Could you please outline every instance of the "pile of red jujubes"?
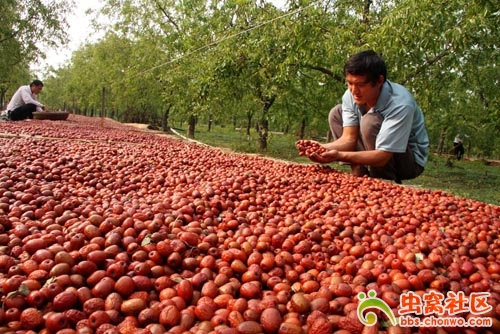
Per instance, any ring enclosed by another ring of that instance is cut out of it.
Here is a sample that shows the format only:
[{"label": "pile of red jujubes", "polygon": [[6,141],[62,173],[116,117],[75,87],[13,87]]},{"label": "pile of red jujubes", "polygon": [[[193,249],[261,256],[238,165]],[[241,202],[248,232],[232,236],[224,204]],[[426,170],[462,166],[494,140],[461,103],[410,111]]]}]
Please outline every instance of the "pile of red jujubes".
[{"label": "pile of red jujubes", "polygon": [[[265,333],[293,334],[354,333],[500,333],[500,302],[500,208],[438,191],[410,188],[366,177],[355,177],[328,167],[280,162],[258,157],[227,153],[195,143],[147,133],[114,122],[71,115],[67,121],[38,121],[0,122],[0,286],[1,290],[0,333],[197,333],[240,334]],[[438,321],[440,325],[406,326],[391,323],[391,312],[397,318]],[[368,295],[377,306],[386,305],[387,309],[371,307],[360,319],[357,310],[361,300],[365,306]],[[453,320],[467,321],[466,327],[448,322]],[[374,326],[364,325],[362,321],[377,320]]]},{"label": "pile of red jujubes", "polygon": [[310,140],[301,139],[296,142],[296,147],[299,153],[299,155],[309,157],[313,154],[316,153],[316,154],[320,154],[326,151],[326,150],[319,142]]}]

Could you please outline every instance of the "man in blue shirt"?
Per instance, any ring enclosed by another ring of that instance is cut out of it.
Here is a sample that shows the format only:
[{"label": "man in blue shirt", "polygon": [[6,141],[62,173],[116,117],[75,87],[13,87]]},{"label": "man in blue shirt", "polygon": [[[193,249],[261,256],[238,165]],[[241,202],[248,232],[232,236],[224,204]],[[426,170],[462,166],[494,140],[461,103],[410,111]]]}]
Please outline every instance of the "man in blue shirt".
[{"label": "man in blue shirt", "polygon": [[386,78],[387,72],[385,63],[381,57],[373,51],[369,50],[358,53],[350,57],[344,67],[344,74],[348,88],[342,98],[342,104],[335,107],[329,113],[329,124],[335,141],[321,145],[327,150],[323,153],[315,153],[309,157],[312,161],[320,163],[330,163],[336,161],[347,163],[351,165],[353,175],[360,176],[368,175],[372,177],[392,180],[399,184],[402,180],[415,178],[423,172],[428,156],[429,141],[425,125],[423,114],[412,95],[401,85],[391,82]]}]

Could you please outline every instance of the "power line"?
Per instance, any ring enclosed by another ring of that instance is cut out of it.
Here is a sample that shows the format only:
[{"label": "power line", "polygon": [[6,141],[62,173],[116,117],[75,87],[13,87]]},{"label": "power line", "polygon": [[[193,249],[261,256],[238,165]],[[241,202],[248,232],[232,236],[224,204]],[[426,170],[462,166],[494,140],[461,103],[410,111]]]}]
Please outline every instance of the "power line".
[{"label": "power line", "polygon": [[256,25],[241,31],[228,36],[222,38],[216,41],[212,42],[188,52],[175,58],[161,64],[157,65],[145,70],[139,72],[127,78],[127,80],[131,79],[144,74],[173,63],[193,55],[217,45],[223,42],[239,36],[246,33],[286,17],[293,15],[313,6],[317,2],[315,1],[308,5],[286,13],[277,17],[271,19],[257,24]]}]

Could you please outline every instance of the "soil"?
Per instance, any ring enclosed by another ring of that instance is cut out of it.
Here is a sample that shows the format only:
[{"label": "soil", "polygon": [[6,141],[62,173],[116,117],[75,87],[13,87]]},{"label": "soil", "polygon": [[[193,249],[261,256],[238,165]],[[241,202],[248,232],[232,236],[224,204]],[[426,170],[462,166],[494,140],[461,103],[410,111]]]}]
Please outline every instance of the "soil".
[{"label": "soil", "polygon": [[175,138],[179,138],[179,136],[178,135],[170,134],[160,130],[156,130],[150,129],[150,125],[146,124],[138,123],[122,123],[125,125],[133,127],[142,131],[150,133],[154,133],[160,136],[170,137]]}]

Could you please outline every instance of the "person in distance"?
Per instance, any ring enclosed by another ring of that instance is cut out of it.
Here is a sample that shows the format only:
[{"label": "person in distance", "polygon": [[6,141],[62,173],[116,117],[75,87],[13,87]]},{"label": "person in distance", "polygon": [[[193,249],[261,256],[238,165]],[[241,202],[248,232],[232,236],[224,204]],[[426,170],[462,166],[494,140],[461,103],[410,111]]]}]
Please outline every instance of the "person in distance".
[{"label": "person in distance", "polygon": [[465,152],[462,139],[460,135],[461,134],[457,134],[454,139],[453,143],[453,147],[454,155],[456,156],[457,160],[461,160]]},{"label": "person in distance", "polygon": [[367,175],[376,178],[391,180],[399,184],[403,180],[416,178],[422,173],[427,162],[428,157],[429,141],[425,125],[424,116],[415,99],[407,89],[401,85],[388,80],[386,65],[382,57],[372,50],[367,50],[353,55],[349,58],[344,67],[344,74],[347,84],[347,89],[342,98],[342,104],[337,105],[330,111],[328,120],[334,141],[322,145],[325,152],[309,154],[309,159],[318,163],[330,163],[336,161],[351,164],[352,175],[361,176]]},{"label": "person in distance", "polygon": [[33,119],[33,112],[37,111],[39,112],[46,111],[45,106],[39,102],[37,96],[42,90],[44,85],[42,81],[38,80],[34,80],[30,85],[24,85],[18,88],[18,89],[12,97],[10,101],[7,106],[7,109],[4,116],[5,116],[10,120],[15,121],[29,119]]}]

